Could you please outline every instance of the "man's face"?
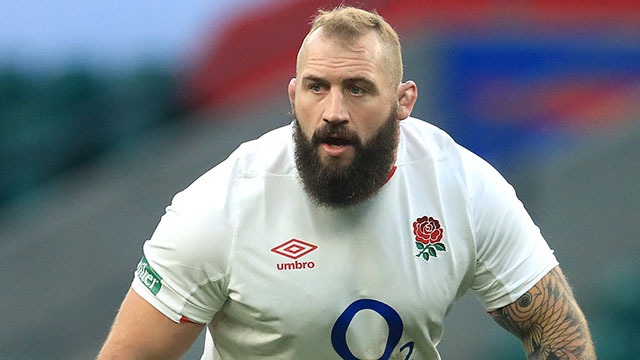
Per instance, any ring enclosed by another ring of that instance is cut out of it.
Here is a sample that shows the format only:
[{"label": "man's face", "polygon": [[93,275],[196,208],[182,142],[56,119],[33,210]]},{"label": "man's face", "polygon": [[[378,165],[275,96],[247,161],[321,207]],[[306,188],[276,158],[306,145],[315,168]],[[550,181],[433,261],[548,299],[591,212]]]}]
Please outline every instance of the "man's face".
[{"label": "man's face", "polygon": [[[320,29],[308,37],[301,52],[298,67],[298,75],[294,86],[290,85],[289,93],[292,105],[292,114],[296,120],[296,163],[307,192],[320,204],[334,206],[344,206],[362,201],[375,193],[384,183],[395,160],[398,132],[395,92],[387,75],[384,71],[383,50],[376,33],[372,32],[363,36],[348,46],[334,38],[328,37]],[[361,178],[365,173],[376,178]],[[319,198],[328,193],[334,194],[326,198]],[[320,177],[322,184],[318,184]]]},{"label": "man's face", "polygon": [[[325,35],[321,28],[308,36],[301,51],[294,94],[289,94],[303,133],[310,140],[316,130],[330,123],[342,125],[348,133],[357,136],[364,144],[373,136],[386,120],[392,106],[397,102],[396,89],[392,87],[388,76],[385,72],[384,50],[377,34],[372,31],[356,40],[351,45],[345,45],[335,38]],[[318,152],[323,164],[348,165],[354,158],[355,150],[350,139],[336,136],[319,145]]]}]

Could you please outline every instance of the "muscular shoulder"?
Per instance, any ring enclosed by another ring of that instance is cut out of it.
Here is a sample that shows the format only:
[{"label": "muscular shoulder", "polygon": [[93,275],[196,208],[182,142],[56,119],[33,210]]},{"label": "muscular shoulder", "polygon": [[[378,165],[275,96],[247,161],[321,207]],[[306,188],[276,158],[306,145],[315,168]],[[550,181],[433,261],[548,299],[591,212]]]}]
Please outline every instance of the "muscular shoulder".
[{"label": "muscular shoulder", "polygon": [[289,151],[290,127],[286,126],[272,131],[257,139],[242,144],[225,160],[201,176],[185,189],[175,195],[170,206],[168,206],[152,238],[152,242],[168,242],[179,245],[186,252],[207,253],[198,249],[209,249],[217,251],[228,247],[233,235],[234,225],[239,202],[241,202],[243,191],[238,188],[243,179],[269,174],[287,174],[291,167]]},{"label": "muscular shoulder", "polygon": [[218,219],[230,216],[227,212],[232,211],[234,199],[238,195],[235,189],[240,179],[266,175],[286,175],[292,173],[293,168],[291,144],[291,126],[284,126],[264,134],[260,138],[243,143],[222,162],[206,172],[185,189],[177,194],[168,210],[177,210],[190,213],[195,216],[205,216],[214,213]]},{"label": "muscular shoulder", "polygon": [[432,169],[440,169],[439,173],[445,176],[453,176],[457,178],[457,182],[468,191],[475,191],[486,186],[487,183],[505,185],[503,177],[487,162],[455,141],[450,135],[443,130],[427,122],[414,118],[409,118],[401,122],[401,139],[399,153],[399,163],[409,164],[419,162],[431,163]]},{"label": "muscular shoulder", "polygon": [[459,147],[451,137],[443,130],[429,123],[416,118],[410,117],[400,122],[401,138],[399,153],[399,162],[414,162],[429,159],[436,161],[441,161],[453,157],[458,158]]},{"label": "muscular shoulder", "polygon": [[292,175],[294,168],[292,138],[292,125],[287,125],[268,132],[257,139],[243,143],[237,150],[232,153],[227,161],[231,161],[235,163],[240,176],[248,177],[266,175]]}]

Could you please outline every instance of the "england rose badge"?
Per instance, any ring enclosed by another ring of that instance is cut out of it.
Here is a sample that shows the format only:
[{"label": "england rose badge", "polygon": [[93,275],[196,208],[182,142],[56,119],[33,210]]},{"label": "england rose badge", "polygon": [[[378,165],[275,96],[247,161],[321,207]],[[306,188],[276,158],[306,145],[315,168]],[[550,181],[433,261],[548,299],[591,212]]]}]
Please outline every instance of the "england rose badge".
[{"label": "england rose badge", "polygon": [[446,252],[446,246],[441,241],[444,234],[444,230],[441,226],[439,221],[432,217],[424,216],[417,219],[413,224],[413,232],[415,236],[415,243],[418,250],[416,257],[421,257],[427,262],[432,257],[437,257],[437,252]]}]

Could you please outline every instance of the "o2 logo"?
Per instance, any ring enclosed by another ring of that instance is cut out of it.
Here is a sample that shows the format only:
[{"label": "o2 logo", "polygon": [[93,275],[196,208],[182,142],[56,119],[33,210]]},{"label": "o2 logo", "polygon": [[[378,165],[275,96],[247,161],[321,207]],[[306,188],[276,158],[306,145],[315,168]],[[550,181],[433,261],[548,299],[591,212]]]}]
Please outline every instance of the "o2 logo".
[{"label": "o2 logo", "polygon": [[[389,330],[388,336],[384,351],[382,355],[378,360],[388,360],[401,339],[404,326],[400,315],[390,306],[379,301],[371,299],[360,299],[351,303],[337,319],[332,329],[331,336],[331,341],[334,349],[339,356],[345,360],[358,360],[349,349],[346,340],[346,335],[348,327],[355,316],[359,311],[367,309],[372,310],[379,314],[387,323]],[[407,343],[400,348],[400,352],[409,349],[404,360],[409,360],[413,350],[414,344],[412,341]]]}]

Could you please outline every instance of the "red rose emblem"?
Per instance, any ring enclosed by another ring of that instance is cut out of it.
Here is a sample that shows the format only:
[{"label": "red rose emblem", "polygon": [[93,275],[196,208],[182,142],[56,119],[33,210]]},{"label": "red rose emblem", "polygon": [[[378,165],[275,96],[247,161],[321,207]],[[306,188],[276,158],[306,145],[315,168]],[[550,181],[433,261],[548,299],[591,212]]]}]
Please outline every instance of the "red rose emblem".
[{"label": "red rose emblem", "polygon": [[438,257],[438,253],[447,252],[447,246],[441,242],[443,236],[444,230],[441,226],[438,220],[437,220],[432,217],[424,216],[417,219],[413,224],[413,230],[415,237],[415,244],[418,252],[415,256],[423,259],[428,262],[430,259]]},{"label": "red rose emblem", "polygon": [[413,224],[414,232],[416,241],[423,243],[423,244],[436,243],[441,241],[443,234],[443,230],[440,225],[439,221],[431,217],[423,216],[425,217],[418,218]]}]

